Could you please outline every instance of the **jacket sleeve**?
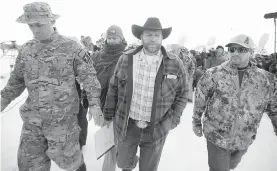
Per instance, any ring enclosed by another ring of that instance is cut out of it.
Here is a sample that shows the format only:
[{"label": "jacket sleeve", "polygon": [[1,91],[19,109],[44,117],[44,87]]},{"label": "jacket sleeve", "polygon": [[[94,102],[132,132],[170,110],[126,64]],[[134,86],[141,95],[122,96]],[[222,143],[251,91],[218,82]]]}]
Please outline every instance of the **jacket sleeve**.
[{"label": "jacket sleeve", "polygon": [[124,55],[122,55],[119,59],[117,63],[113,74],[110,80],[109,86],[106,98],[106,100],[104,108],[104,116],[105,120],[112,120],[115,115],[117,102],[118,102],[118,80],[117,75],[119,71],[121,68],[123,61]]},{"label": "jacket sleeve", "polygon": [[274,80],[271,82],[270,91],[270,98],[267,108],[267,113],[269,117],[270,118],[273,125],[274,131],[277,137],[277,79],[273,77],[271,80]]},{"label": "jacket sleeve", "polygon": [[212,69],[208,69],[200,79],[197,85],[196,91],[195,94],[195,102],[193,112],[193,118],[192,116],[194,126],[200,126],[202,125],[201,120],[202,116],[205,111],[207,107],[207,103],[208,103],[210,97],[212,96],[214,88],[214,82],[212,77],[213,73],[212,74]]},{"label": "jacket sleeve", "polygon": [[176,93],[176,96],[171,108],[172,110],[172,115],[168,115],[171,116],[172,116],[172,129],[176,127],[180,122],[181,117],[184,109],[185,109],[187,102],[190,101],[189,93],[190,89],[188,79],[188,73],[186,73],[184,66],[183,64],[182,66],[182,62],[181,59],[179,63],[180,75],[180,84],[178,89]]},{"label": "jacket sleeve", "polygon": [[24,61],[22,56],[21,51],[20,51],[16,59],[14,70],[11,72],[10,77],[7,84],[3,90],[1,90],[1,111],[3,111],[9,104],[12,101],[16,98],[21,95],[21,94],[25,89],[26,88],[24,80],[24,75],[23,71]]},{"label": "jacket sleeve", "polygon": [[89,55],[86,50],[80,48],[73,54],[74,60],[74,68],[76,76],[76,81],[77,79],[78,83],[82,85],[87,94],[87,98],[89,103],[89,106],[95,105],[99,106],[100,104],[100,98],[99,100],[101,90],[101,86],[97,78],[95,69],[94,68],[92,65],[87,64],[87,60],[89,59]]}]

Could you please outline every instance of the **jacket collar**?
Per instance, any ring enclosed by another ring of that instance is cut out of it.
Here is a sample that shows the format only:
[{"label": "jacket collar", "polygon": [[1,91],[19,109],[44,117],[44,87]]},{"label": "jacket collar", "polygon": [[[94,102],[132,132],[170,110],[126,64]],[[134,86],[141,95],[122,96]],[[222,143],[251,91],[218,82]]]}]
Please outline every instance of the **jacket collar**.
[{"label": "jacket collar", "polygon": [[[222,68],[231,73],[236,72],[237,72],[237,68],[233,67],[231,64],[230,60],[227,61],[223,63],[222,62],[222,66],[221,64]],[[257,68],[257,67],[254,62],[250,61],[249,60],[249,65],[247,69],[248,70],[253,70]]]},{"label": "jacket collar", "polygon": [[[166,52],[166,50],[162,45],[161,47],[161,52],[163,56],[163,58],[176,59],[176,55],[174,55],[170,53],[170,54]],[[140,46],[133,51],[129,52],[127,52],[127,54],[131,54],[134,55],[141,51],[143,47],[143,45]]]}]

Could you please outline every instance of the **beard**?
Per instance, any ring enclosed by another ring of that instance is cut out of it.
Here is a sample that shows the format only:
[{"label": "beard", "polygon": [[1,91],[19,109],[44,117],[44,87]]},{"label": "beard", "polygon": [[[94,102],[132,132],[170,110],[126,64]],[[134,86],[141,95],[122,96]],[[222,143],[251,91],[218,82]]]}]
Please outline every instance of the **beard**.
[{"label": "beard", "polygon": [[153,54],[158,52],[160,50],[161,46],[161,44],[152,44],[143,42],[143,46],[149,53],[153,53]]},{"label": "beard", "polygon": [[234,66],[236,68],[241,68],[246,67],[249,63],[249,59],[247,59],[243,60],[238,57],[231,57],[230,61],[233,67]]}]

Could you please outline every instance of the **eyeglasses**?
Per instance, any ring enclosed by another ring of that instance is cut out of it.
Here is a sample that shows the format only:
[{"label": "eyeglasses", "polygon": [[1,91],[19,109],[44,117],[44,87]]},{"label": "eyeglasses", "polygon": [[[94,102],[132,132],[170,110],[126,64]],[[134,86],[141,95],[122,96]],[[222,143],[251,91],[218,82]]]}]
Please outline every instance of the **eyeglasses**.
[{"label": "eyeglasses", "polygon": [[250,51],[250,49],[243,47],[229,47],[228,50],[228,52],[234,53],[236,51],[239,53],[246,53]]}]

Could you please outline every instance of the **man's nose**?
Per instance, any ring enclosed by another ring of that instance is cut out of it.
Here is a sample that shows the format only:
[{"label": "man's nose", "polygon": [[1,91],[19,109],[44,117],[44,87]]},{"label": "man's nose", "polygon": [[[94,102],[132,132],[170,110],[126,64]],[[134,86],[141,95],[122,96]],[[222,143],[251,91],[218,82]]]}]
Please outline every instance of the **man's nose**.
[{"label": "man's nose", "polygon": [[151,41],[155,41],[156,40],[155,36],[151,36],[150,39]]}]

